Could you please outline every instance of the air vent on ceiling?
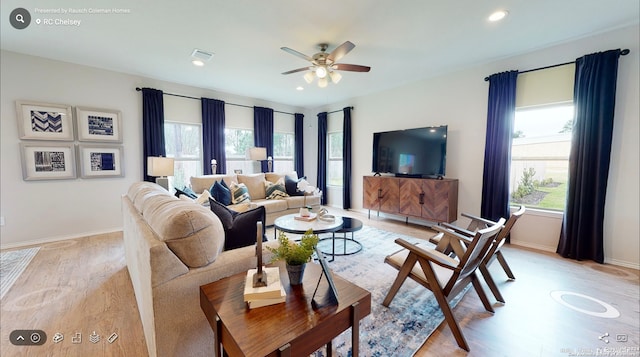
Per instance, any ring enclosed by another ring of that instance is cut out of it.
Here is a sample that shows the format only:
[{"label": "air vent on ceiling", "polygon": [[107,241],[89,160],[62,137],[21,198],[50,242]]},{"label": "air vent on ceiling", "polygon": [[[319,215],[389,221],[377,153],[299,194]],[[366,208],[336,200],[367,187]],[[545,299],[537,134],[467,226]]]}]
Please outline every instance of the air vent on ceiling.
[{"label": "air vent on ceiling", "polygon": [[212,58],[214,54],[209,52],[204,51],[199,49],[194,49],[191,56],[194,58],[196,58],[206,62],[207,61],[208,61]]}]

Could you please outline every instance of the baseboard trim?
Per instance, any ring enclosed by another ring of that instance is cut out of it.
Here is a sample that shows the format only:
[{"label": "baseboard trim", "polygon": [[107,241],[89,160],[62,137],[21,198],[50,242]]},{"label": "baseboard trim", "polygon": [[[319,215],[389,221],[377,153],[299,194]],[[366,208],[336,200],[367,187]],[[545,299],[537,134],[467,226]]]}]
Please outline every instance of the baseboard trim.
[{"label": "baseboard trim", "polygon": [[532,243],[523,241],[511,240],[510,244],[529,248],[530,248],[543,251],[555,253],[556,251],[556,247],[537,244]]},{"label": "baseboard trim", "polygon": [[640,264],[631,262],[614,259],[606,258],[605,256],[605,263],[608,264],[624,267],[633,269],[638,270],[640,270]]},{"label": "baseboard trim", "polygon": [[88,232],[66,236],[49,237],[40,239],[26,241],[16,242],[4,244],[0,244],[0,250],[9,249],[20,248],[28,246],[41,245],[43,244],[56,242],[93,236],[97,235],[114,233],[116,232],[120,232],[124,229],[121,227],[112,229],[100,231]]}]

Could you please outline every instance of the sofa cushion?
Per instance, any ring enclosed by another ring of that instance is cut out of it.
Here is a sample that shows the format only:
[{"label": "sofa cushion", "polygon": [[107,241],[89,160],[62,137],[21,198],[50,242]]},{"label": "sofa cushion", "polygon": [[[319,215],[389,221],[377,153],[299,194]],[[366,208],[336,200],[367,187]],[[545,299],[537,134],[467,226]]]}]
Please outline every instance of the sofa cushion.
[{"label": "sofa cushion", "polygon": [[303,196],[304,192],[298,190],[297,185],[299,181],[305,179],[305,177],[299,178],[301,179],[295,180],[293,179],[288,176],[285,176],[285,185],[286,191],[289,196]]},{"label": "sofa cushion", "polygon": [[231,192],[229,188],[223,179],[220,181],[216,181],[212,186],[210,190],[211,196],[219,202],[225,205],[231,204],[232,200]]},{"label": "sofa cushion", "polygon": [[285,187],[284,183],[284,179],[280,179],[275,183],[268,181],[264,181],[265,187],[266,199],[283,199],[288,197]]},{"label": "sofa cushion", "polygon": [[165,242],[168,246],[184,264],[192,268],[200,267],[213,263],[224,247],[224,229],[219,219],[206,207],[178,199],[170,195],[148,196],[143,205],[142,215],[152,229],[156,234],[158,239]]},{"label": "sofa cushion", "polygon": [[255,174],[237,175],[238,183],[244,183],[248,189],[250,195],[252,200],[262,199],[266,198],[265,185],[264,187],[265,176],[264,172],[263,173]]},{"label": "sofa cushion", "polygon": [[255,208],[244,212],[239,213],[229,209],[225,206],[214,200],[210,200],[210,210],[217,215],[222,223],[225,234],[224,250],[230,250],[255,244],[257,236],[257,222],[263,222],[263,231],[260,235],[264,236],[265,208],[261,206]]},{"label": "sofa cushion", "polygon": [[231,183],[230,189],[231,191],[231,198],[233,204],[238,204],[244,202],[251,201],[251,196],[249,193],[248,189],[244,183]]}]

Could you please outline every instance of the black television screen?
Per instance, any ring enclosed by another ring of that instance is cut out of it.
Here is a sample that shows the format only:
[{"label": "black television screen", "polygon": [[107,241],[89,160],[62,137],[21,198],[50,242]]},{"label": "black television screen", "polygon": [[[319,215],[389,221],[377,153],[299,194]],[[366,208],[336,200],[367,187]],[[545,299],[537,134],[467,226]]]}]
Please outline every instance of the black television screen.
[{"label": "black television screen", "polygon": [[374,133],[373,144],[373,160],[372,171],[376,173],[392,173],[398,176],[425,177],[440,177],[445,175],[446,157],[447,125],[435,127],[429,127],[392,131]]}]

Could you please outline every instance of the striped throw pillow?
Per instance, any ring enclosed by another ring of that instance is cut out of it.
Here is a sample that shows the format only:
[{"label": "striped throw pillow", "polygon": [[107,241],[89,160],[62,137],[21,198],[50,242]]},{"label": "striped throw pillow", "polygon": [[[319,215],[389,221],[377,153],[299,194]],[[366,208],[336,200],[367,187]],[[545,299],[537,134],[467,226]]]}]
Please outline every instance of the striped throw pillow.
[{"label": "striped throw pillow", "polygon": [[265,185],[266,199],[283,199],[288,196],[286,191],[284,182],[284,178],[281,178],[275,183],[268,181],[263,182]]},{"label": "striped throw pillow", "polygon": [[244,202],[250,202],[251,198],[248,189],[245,184],[232,182],[230,188],[232,199],[232,204],[238,204]]}]

